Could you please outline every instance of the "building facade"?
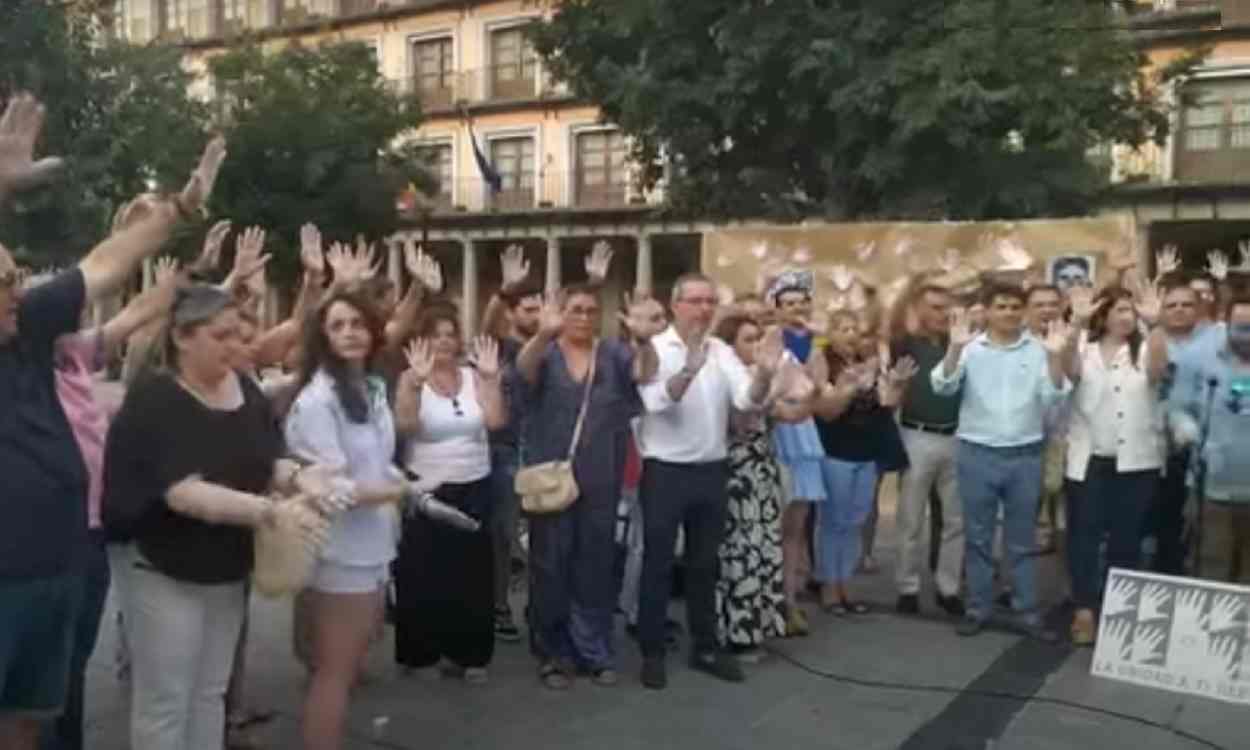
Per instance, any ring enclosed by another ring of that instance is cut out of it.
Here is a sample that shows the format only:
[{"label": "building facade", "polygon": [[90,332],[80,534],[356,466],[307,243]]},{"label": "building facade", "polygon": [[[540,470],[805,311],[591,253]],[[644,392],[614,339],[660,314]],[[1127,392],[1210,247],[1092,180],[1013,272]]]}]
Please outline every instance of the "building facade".
[{"label": "building facade", "polygon": [[1196,50],[1206,54],[1189,75],[1165,92],[1174,107],[1171,135],[1163,146],[1151,144],[1137,150],[1122,146],[1113,147],[1111,165],[1114,187],[1105,205],[1109,211],[1129,210],[1148,233],[1149,245],[1156,250],[1167,244],[1179,245],[1188,268],[1203,268],[1208,250],[1221,249],[1235,261],[1238,243],[1250,240],[1250,0],[1138,0],[1138,10],[1125,20],[1150,62],[1152,72]]},{"label": "building facade", "polygon": [[[412,234],[441,259],[453,295],[462,303],[467,330],[474,330],[477,315],[499,282],[498,252],[514,242],[525,246],[532,270],[551,288],[583,277],[584,258],[596,241],[610,241],[615,251],[610,287],[619,290],[641,287],[662,295],[678,274],[698,267],[699,225],[662,223],[655,215],[663,190],[643,191],[628,158],[629,145],[620,132],[600,119],[597,109],[576,101],[562,85],[553,82],[525,38],[524,27],[552,12],[552,3],[533,0],[116,0],[109,23],[115,33],[135,43],[162,41],[183,45],[191,69],[204,69],[204,60],[247,37],[271,48],[294,42],[309,46],[328,41],[359,41],[374,49],[381,73],[396,89],[417,95],[424,107],[421,128],[404,136],[426,146],[440,186],[435,196],[407,196],[402,206],[411,227],[391,240],[389,272],[399,280],[399,244]],[[483,178],[475,157],[475,144],[501,177],[497,191]],[[621,295],[610,294],[611,307]]]}]

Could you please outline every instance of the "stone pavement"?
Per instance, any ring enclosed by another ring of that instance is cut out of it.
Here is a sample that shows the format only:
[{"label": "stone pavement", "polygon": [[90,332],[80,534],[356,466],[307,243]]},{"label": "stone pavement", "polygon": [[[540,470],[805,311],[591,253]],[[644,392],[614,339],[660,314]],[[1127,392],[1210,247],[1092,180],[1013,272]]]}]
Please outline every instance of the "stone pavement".
[{"label": "stone pavement", "polygon": [[[1241,750],[1250,746],[1250,709],[1203,699],[1191,698],[1091,678],[1088,674],[1091,652],[1046,646],[997,632],[960,640],[949,621],[937,616],[930,591],[922,598],[923,617],[896,617],[889,567],[893,535],[892,502],[886,501],[880,530],[882,573],[860,578],[857,590],[878,607],[874,614],[846,621],[815,613],[811,637],[774,644],[779,652],[814,670],[870,681],[946,687],[946,692],[921,692],[857,685],[816,676],[776,654],[748,670],[746,685],[727,685],[688,670],[681,655],[670,658],[670,688],[663,692],[646,691],[637,684],[638,654],[631,640],[620,634],[621,685],[604,689],[582,680],[567,694],[541,690],[524,645],[500,644],[488,686],[473,687],[427,675],[400,677],[391,663],[391,643],[380,643],[371,656],[372,681],[359,690],[352,705],[349,750],[532,749],[588,750],[745,749],[926,750],[1055,750],[1075,748],[1150,750],[1187,750],[1205,747],[1167,732],[1107,716],[1040,703],[972,696],[967,689],[1029,694],[1070,701],[1157,721],[1206,738],[1212,747]],[[277,710],[279,716],[257,733],[266,748],[299,748],[298,722],[304,676],[289,653],[290,602],[255,599],[247,691],[253,708]],[[112,607],[91,667],[88,687],[89,749],[126,749],[124,705],[112,669],[114,640]],[[1057,556],[1044,558],[1046,592],[1052,603],[1063,598]]]}]

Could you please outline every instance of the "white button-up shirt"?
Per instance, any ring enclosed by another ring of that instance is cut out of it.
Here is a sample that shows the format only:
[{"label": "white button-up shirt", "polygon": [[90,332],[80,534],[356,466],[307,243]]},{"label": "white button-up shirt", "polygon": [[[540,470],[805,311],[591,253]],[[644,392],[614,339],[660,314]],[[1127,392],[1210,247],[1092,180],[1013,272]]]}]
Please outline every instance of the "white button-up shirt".
[{"label": "white button-up shirt", "polygon": [[1097,342],[1082,346],[1080,379],[1075,388],[1069,425],[1066,477],[1075,481],[1085,481],[1090,456],[1115,457],[1118,472],[1130,472],[1162,468],[1164,452],[1162,411],[1158,399],[1157,389],[1150,384],[1146,372],[1146,348],[1143,343],[1136,365],[1131,361],[1129,347],[1124,344],[1109,363],[1104,360],[1101,347]]},{"label": "white button-up shirt", "polygon": [[652,339],[659,361],[657,377],[638,388],[645,410],[637,433],[642,457],[675,463],[700,463],[724,460],[727,455],[728,426],[731,407],[744,411],[760,407],[751,400],[752,375],[730,347],[719,339],[711,337],[707,340],[708,355],[704,364],[695,376],[680,401],[674,401],[668,393],[668,380],[685,366],[688,349],[672,326]]}]

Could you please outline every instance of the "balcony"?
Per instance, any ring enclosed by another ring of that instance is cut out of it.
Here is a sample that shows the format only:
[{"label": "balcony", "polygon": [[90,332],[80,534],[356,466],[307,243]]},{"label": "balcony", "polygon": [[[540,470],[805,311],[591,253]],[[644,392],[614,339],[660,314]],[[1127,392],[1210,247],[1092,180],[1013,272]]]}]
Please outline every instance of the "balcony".
[{"label": "balcony", "polygon": [[[572,98],[566,86],[553,81],[536,71],[532,76],[511,77],[494,67],[460,71],[448,74],[439,79],[427,77],[410,77],[393,81],[392,86],[398,91],[417,96],[426,112],[452,112],[461,105],[482,105],[567,100]],[[517,66],[509,66],[514,73]]]},{"label": "balcony", "polygon": [[431,196],[418,196],[410,209],[417,214],[427,211],[433,215],[481,212],[524,212],[572,209],[595,211],[633,209],[656,205],[661,202],[661,193],[646,193],[630,185],[618,184],[587,186],[580,182],[576,173],[553,170],[543,171],[533,176],[531,185],[507,188],[497,193],[492,193],[488,184],[480,177],[475,166],[470,173],[441,186],[440,192]]}]

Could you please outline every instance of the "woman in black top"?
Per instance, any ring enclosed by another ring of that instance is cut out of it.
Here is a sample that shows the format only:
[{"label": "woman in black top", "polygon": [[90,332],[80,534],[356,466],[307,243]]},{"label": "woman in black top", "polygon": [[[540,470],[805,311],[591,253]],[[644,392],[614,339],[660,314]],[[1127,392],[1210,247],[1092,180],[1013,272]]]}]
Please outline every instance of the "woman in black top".
[{"label": "woman in black top", "polygon": [[829,344],[823,352],[828,361],[829,383],[815,405],[817,429],[827,456],[823,469],[828,501],[818,508],[815,532],[815,577],[821,584],[821,605],[827,611],[840,615],[867,613],[866,605],[852,601],[846,587],[860,560],[863,525],[873,506],[882,462],[890,463],[895,454],[890,440],[893,423],[892,409],[898,404],[907,382],[917,369],[911,358],[904,358],[887,374],[876,356],[863,357],[858,347],[860,336],[857,316],[845,311],[833,315],[828,336]]},{"label": "woman in black top", "polygon": [[312,495],[276,504],[265,495],[276,488],[293,495],[301,488],[320,489],[326,481],[319,470],[300,470],[292,461],[280,460],[281,438],[267,401],[252,380],[235,372],[230,365],[237,346],[238,320],[232,297],[213,286],[194,285],[178,291],[166,342],[170,370],[154,372],[132,386],[110,433],[105,458],[104,523],[114,541],[135,541],[129,553],[133,569],[124,608],[133,654],[133,696],[130,743],[133,750],[219,750],[223,746],[224,696],[246,603],[244,585],[253,565],[253,529],[266,525],[285,530],[315,546],[325,533],[325,523],[311,507]]}]

